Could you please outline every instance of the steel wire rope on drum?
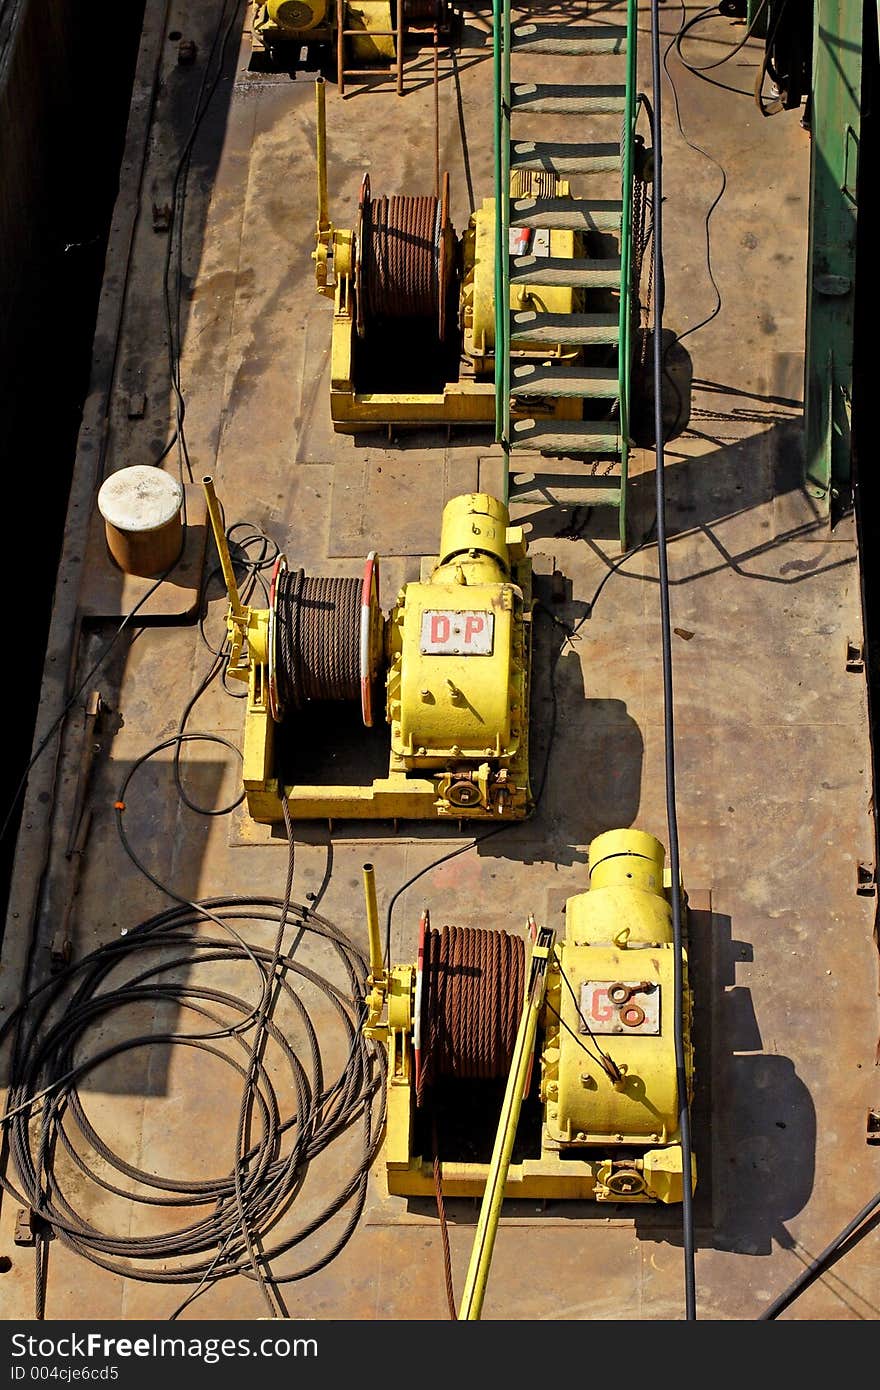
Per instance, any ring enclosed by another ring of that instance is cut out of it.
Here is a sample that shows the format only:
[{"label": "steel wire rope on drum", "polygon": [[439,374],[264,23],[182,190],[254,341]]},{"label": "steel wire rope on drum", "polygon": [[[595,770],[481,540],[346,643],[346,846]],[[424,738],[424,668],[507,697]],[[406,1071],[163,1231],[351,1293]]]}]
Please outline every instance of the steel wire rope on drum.
[{"label": "steel wire rope on drum", "polygon": [[525,995],[525,947],[522,939],[504,931],[445,926],[440,930],[429,928],[425,932],[423,1009],[426,1013],[416,1103],[423,1105],[434,1082],[447,1079],[462,1081],[507,1079]]},{"label": "steel wire rope on drum", "polygon": [[362,593],[362,580],[346,578],[310,578],[301,570],[281,570],[276,577],[275,617],[277,634],[278,674],[281,702],[299,711],[310,701],[355,701],[361,697],[360,634]]},{"label": "steel wire rope on drum", "polygon": [[434,196],[397,196],[370,198],[365,206],[362,231],[365,244],[362,248],[362,292],[367,321],[384,322],[415,318],[440,320],[442,289],[442,221],[440,200]]}]

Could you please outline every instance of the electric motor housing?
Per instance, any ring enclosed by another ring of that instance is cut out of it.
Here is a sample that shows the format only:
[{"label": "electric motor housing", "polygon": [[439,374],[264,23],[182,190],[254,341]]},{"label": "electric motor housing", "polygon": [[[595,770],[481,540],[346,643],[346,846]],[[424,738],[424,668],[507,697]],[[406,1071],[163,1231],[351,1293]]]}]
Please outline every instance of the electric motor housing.
[{"label": "electric motor housing", "polygon": [[[545,1102],[544,1141],[546,1148],[607,1156],[604,1192],[601,1183],[596,1195],[607,1200],[681,1200],[681,1157],[674,1038],[674,952],[670,904],[664,891],[664,849],[654,837],[642,831],[622,830],[599,835],[590,845],[590,889],[568,900],[559,969],[551,975],[542,1062],[542,1096]],[[691,1000],[685,956],[684,995],[686,1072],[692,1085]],[[612,1071],[601,1062],[602,1053],[612,1058]]]},{"label": "electric motor housing", "polygon": [[506,798],[527,795],[527,787],[517,792],[505,774],[527,745],[529,640],[530,607],[520,584],[515,583],[511,568],[526,557],[521,528],[509,528],[505,504],[485,494],[469,494],[453,499],[444,509],[439,556],[425,580],[405,585],[389,621],[388,719],[391,725],[392,758],[407,769],[445,770],[449,777],[444,792],[457,809],[490,803],[494,791]]},{"label": "electric motor housing", "polygon": [[266,20],[281,32],[305,33],[328,21],[329,0],[267,0],[264,7]]}]

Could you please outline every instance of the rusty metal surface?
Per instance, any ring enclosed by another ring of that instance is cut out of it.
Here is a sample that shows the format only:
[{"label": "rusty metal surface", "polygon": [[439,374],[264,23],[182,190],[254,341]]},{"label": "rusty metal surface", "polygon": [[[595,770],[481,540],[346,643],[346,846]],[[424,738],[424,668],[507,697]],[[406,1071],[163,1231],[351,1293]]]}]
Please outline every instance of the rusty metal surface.
[{"label": "rusty metal surface", "polygon": [[[866,1143],[866,1114],[877,1106],[876,896],[859,890],[859,864],[873,866],[874,834],[864,671],[846,658],[862,629],[855,538],[845,522],[831,535],[801,485],[800,425],[808,144],[797,120],[762,120],[749,103],[688,79],[674,66],[686,130],[727,167],[729,185],[711,226],[722,312],[668,360],[689,408],[668,451],[680,829],[685,883],[712,892],[696,925],[698,1310],[706,1318],[753,1318],[876,1190],[876,1148]],[[307,571],[358,577],[368,548],[381,552],[384,607],[434,546],[444,498],[492,482],[498,460],[486,435],[334,436],[328,414],[330,310],[313,292],[313,94],[310,75],[254,78],[234,54],[194,154],[185,240],[182,379],[194,473],[213,473],[229,516],[259,524]],[[622,562],[601,520],[581,510],[519,504],[514,518],[529,525],[539,594],[563,623],[583,622],[573,642],[538,613],[532,719],[536,786],[545,785],[537,816],[425,875],[395,906],[392,953],[414,960],[419,910],[429,901],[435,921],[522,931],[528,911],[549,920],[585,882],[587,842],[603,829],[635,824],[665,840],[657,555],[649,543]],[[172,418],[161,289],[165,238],[151,228],[151,202],[164,203],[210,34],[212,6],[197,0],[179,27],[198,46],[194,65],[181,65],[150,0],[130,131],[46,667],[41,738],[70,687],[69,669],[89,670],[110,630],[87,626],[76,641],[81,566],[98,469],[143,461],[145,429],[157,454]],[[505,1209],[483,1316],[499,1319],[679,1318],[683,1301],[678,1214],[515,1204]],[[166,905],[161,894],[133,870],[117,839],[112,802],[131,763],[172,731],[211,660],[194,627],[152,628],[113,653],[100,674],[114,732],[92,764],[88,805],[93,817],[68,926],[75,959]],[[178,1048],[146,1065],[137,1051],[114,1059],[86,1095],[89,1117],[126,1154],[159,1173],[231,1166],[237,1101],[224,1070]],[[378,1320],[446,1317],[439,1231],[431,1206],[387,1197],[376,1169],[363,1218],[343,1254],[290,1295],[292,1315]],[[167,753],[143,769],[126,813],[127,832],[156,875],[185,896],[283,891],[284,835],[236,815],[206,822],[179,806]],[[72,867],[65,854],[84,727],[81,708],[71,713],[56,770],[54,745],[31,775],[3,953],[2,1005],[18,997],[34,923],[33,979],[50,974],[53,931],[71,895]],[[408,64],[407,94],[328,91],[331,211],[341,226],[352,225],[363,168],[390,194],[430,191],[431,67]],[[297,843],[294,897],[320,896],[320,912],[366,944],[358,894],[364,857],[376,863],[381,915],[399,884],[465,838],[433,827],[305,827]],[[666,155],[667,325],[681,333],[712,308],[702,226],[719,174],[669,127]],[[458,231],[492,180],[485,117],[486,15],[477,15],[455,65],[441,58],[441,163],[452,172],[452,218]],[[115,1278],[54,1243],[49,1256],[48,1317],[167,1318],[174,1303],[167,1287]],[[875,1320],[880,1312],[880,1274],[869,1237],[791,1307],[787,1318]],[[4,1316],[31,1315],[34,1260],[15,1201],[3,1198],[0,1215]],[[214,806],[235,798],[239,765],[230,753],[196,744],[186,753],[186,788]],[[252,1282],[239,1278],[212,1287],[190,1311],[217,1320],[262,1316],[264,1307]],[[239,739],[241,708],[214,683],[197,705],[191,726]],[[448,1203],[455,1284],[460,1290],[477,1213],[470,1203]],[[634,455],[634,530],[649,533],[653,484],[648,455]],[[87,1211],[127,1222],[125,1203],[82,1185],[75,1195]],[[206,632],[215,645],[222,634],[224,601],[212,586]],[[150,401],[147,420],[128,414],[134,391]],[[125,296],[116,352],[114,314]]]}]

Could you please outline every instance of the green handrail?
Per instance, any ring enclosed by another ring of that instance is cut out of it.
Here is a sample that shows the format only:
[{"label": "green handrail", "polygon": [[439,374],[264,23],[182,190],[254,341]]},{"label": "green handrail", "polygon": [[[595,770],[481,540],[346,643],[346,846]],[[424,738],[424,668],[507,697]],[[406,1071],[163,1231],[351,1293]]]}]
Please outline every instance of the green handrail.
[{"label": "green handrail", "polygon": [[[502,12],[504,0],[493,0],[493,132],[495,219],[495,262],[494,273],[496,286],[500,284],[503,246],[500,212],[503,194],[502,171],[502,108],[501,85],[502,61]],[[497,369],[503,343],[503,307],[500,294],[495,295],[495,432],[496,442],[502,438],[503,425],[502,397],[500,375]]]},{"label": "green handrail", "polygon": [[508,250],[509,241],[510,163],[510,41],[511,21],[510,0],[493,0],[494,165],[495,227],[495,436],[505,452],[504,502],[508,501],[509,469],[507,465],[510,437],[510,274]]},{"label": "green handrail", "polygon": [[619,398],[620,460],[621,469],[620,484],[619,529],[621,547],[626,549],[626,499],[628,470],[632,308],[631,259],[634,136],[637,110],[637,0],[628,0],[627,17],[627,65],[625,107],[622,132],[622,210],[620,240],[621,261],[619,307],[618,383]]}]

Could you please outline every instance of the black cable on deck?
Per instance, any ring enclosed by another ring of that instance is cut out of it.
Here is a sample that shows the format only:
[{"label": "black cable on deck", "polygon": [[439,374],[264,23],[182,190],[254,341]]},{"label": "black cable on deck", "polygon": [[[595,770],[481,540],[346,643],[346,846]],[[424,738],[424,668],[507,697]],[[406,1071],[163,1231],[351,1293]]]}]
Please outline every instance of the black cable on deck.
[{"label": "black cable on deck", "polygon": [[855,1243],[875,1225],[880,1204],[880,1192],[878,1192],[839,1233],[834,1239],[818,1256],[811,1260],[792,1283],[758,1315],[758,1320],[773,1320],[793,1302],[803,1291],[826,1271],[840,1255],[850,1248],[849,1242]]},{"label": "black cable on deck", "polygon": [[683,1168],[682,1226],[683,1230],[686,1319],[696,1319],[693,1198],[691,1184],[692,1148],[684,1037],[684,1010],[681,884],[676,799],[670,602],[665,508],[664,433],[662,402],[663,364],[662,323],[665,291],[662,252],[662,207],[661,56],[660,43],[659,0],[651,0],[652,134],[654,163],[653,236],[654,285],[653,366],[655,433],[657,537],[661,610],[661,633],[664,709],[665,769],[674,956],[674,1039],[679,1121]]}]

